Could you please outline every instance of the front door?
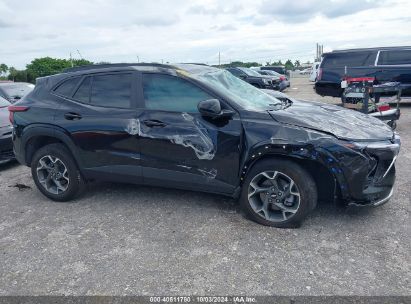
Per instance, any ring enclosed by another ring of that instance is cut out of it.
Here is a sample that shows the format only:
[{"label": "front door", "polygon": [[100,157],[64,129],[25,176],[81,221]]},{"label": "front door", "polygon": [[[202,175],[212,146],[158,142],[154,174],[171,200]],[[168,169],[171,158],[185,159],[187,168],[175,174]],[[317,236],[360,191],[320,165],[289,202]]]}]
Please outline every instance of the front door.
[{"label": "front door", "polygon": [[174,76],[164,74],[146,73],[143,77],[144,109],[138,118],[139,124],[139,142],[141,149],[144,182],[148,184],[231,194],[234,190],[238,182],[239,158],[239,149],[241,129],[241,124],[238,115],[224,121],[215,121],[202,117],[196,107],[201,100],[216,98],[189,80]]}]

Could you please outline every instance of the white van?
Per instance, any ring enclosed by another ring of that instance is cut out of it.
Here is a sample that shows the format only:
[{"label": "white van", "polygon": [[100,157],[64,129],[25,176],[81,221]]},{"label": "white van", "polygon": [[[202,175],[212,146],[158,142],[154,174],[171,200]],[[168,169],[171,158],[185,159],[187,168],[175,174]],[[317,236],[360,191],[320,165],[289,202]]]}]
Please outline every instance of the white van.
[{"label": "white van", "polygon": [[317,77],[319,67],[321,62],[314,62],[312,66],[312,69],[310,74],[309,79],[311,82],[315,82]]}]

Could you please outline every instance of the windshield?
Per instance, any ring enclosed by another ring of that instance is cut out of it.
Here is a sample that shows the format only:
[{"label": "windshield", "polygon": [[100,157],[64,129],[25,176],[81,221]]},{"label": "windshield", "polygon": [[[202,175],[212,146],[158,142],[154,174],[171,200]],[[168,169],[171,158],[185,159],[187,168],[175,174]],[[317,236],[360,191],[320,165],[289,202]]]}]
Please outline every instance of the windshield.
[{"label": "windshield", "polygon": [[1,87],[8,97],[9,98],[21,98],[28,93],[33,90],[34,85],[26,83],[9,83],[5,84],[2,84]]},{"label": "windshield", "polygon": [[253,111],[272,110],[276,109],[283,104],[282,102],[276,98],[267,94],[244,81],[234,76],[230,72],[223,70],[215,70],[196,76],[195,78],[211,86],[216,90],[229,97],[236,103],[244,109]]},{"label": "windshield", "polygon": [[261,77],[261,73],[260,75],[259,73],[248,68],[239,67],[238,69],[240,70],[249,76],[260,77]]}]

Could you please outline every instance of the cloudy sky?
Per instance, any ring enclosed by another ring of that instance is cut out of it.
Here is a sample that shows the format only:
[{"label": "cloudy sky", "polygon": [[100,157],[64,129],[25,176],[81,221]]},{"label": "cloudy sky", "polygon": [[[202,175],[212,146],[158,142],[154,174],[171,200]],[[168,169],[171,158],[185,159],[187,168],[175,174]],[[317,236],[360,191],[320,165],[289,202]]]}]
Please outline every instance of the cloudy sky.
[{"label": "cloudy sky", "polygon": [[316,42],[323,44],[325,50],[348,48],[397,45],[411,45],[411,1],[405,0],[255,0],[205,0],[201,1],[169,0],[144,1],[140,0],[40,0],[0,0],[0,61],[21,69],[34,58],[47,56],[63,58],[69,58],[70,54],[75,58],[83,57],[92,61],[127,62],[199,62],[217,64],[219,51],[222,63],[236,60],[264,62],[281,59],[314,60]]}]

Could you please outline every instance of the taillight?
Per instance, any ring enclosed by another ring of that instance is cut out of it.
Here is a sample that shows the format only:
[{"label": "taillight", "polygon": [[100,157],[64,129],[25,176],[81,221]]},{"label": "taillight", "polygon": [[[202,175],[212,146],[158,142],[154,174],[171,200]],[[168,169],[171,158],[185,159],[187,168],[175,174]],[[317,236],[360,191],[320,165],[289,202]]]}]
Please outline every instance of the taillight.
[{"label": "taillight", "polygon": [[12,124],[14,123],[14,112],[24,112],[28,110],[30,108],[26,106],[16,106],[12,105],[8,107],[9,115],[9,119]]},{"label": "taillight", "polygon": [[390,110],[390,106],[388,105],[380,105],[379,107],[378,105],[378,110],[382,112],[383,111],[385,111]]},{"label": "taillight", "polygon": [[319,67],[317,77],[317,81],[320,80],[321,80],[322,76],[323,70],[324,69],[320,68]]}]

